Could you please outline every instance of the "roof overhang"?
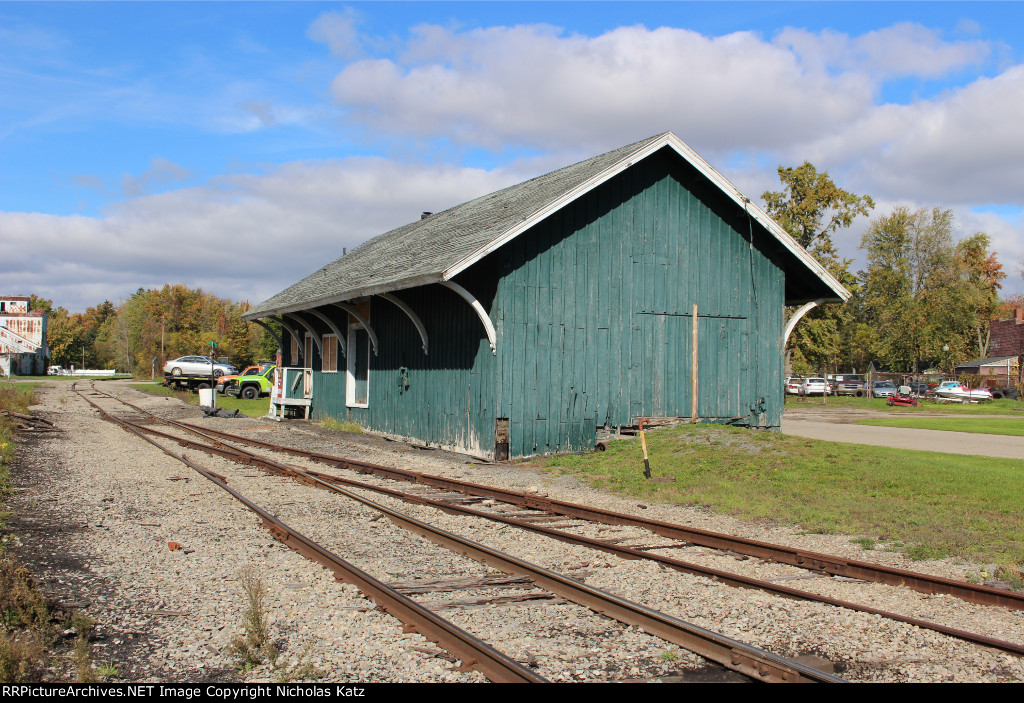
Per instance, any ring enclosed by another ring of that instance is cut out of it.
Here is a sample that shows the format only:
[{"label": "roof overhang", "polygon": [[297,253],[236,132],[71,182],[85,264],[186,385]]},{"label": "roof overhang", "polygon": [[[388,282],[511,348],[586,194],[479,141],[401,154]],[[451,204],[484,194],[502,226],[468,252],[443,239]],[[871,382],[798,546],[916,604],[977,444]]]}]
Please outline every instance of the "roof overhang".
[{"label": "roof overhang", "polygon": [[837,280],[787,232],[759,207],[745,196],[727,179],[674,134],[670,132],[661,136],[621,161],[598,174],[552,202],[502,235],[446,269],[441,274],[442,280],[449,280],[543,220],[640,161],[666,146],[673,149],[774,236],[785,249],[803,263],[826,284],[835,295],[824,300],[832,302],[846,302],[852,294]]},{"label": "roof overhang", "polygon": [[673,133],[668,132],[651,140],[613,165],[603,170],[539,209],[481,247],[439,272],[390,282],[379,286],[367,286],[343,291],[315,299],[273,308],[266,308],[241,316],[249,321],[273,315],[298,311],[366,296],[451,280],[456,276],[542,221],[639,162],[665,147],[671,148],[760,225],[792,256],[807,267],[810,272],[824,283],[831,295],[813,295],[804,300],[787,300],[787,304],[796,304],[819,299],[825,302],[846,302],[852,294],[837,280],[787,232],[763,210],[740,192],[734,185]]}]

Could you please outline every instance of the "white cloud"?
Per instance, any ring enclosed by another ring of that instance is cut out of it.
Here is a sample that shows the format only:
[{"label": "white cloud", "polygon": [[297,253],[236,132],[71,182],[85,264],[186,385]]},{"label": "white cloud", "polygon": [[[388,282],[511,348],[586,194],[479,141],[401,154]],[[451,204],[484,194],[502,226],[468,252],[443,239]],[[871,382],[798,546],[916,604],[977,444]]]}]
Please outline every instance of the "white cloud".
[{"label": "white cloud", "polygon": [[357,28],[359,17],[353,8],[349,7],[341,11],[327,12],[317,18],[309,28],[308,36],[315,41],[326,44],[333,55],[349,58],[357,55],[361,51],[362,41]]},{"label": "white cloud", "polygon": [[0,211],[0,230],[4,241],[0,272],[6,289],[38,294],[73,310],[82,310],[105,299],[120,300],[142,287],[158,287],[168,282],[182,282],[239,300],[261,301],[372,236],[418,218],[422,210],[438,211],[522,179],[519,174],[448,166],[408,165],[377,158],[352,158],[336,161],[290,163],[264,176],[229,176],[208,187],[183,189],[121,202],[106,217],[64,216]]},{"label": "white cloud", "polygon": [[162,157],[154,157],[151,161],[149,169],[137,177],[129,174],[124,174],[121,180],[123,193],[129,197],[135,197],[149,193],[162,187],[171,186],[186,180],[191,176],[188,170]]},{"label": "white cloud", "polygon": [[921,78],[937,78],[964,68],[980,64],[990,54],[990,47],[982,41],[960,42],[946,42],[933,30],[913,23],[901,23],[854,37],[828,29],[818,34],[800,29],[786,29],[776,36],[773,43],[793,51],[805,66],[828,71],[852,71],[869,75],[876,79],[910,76]]}]

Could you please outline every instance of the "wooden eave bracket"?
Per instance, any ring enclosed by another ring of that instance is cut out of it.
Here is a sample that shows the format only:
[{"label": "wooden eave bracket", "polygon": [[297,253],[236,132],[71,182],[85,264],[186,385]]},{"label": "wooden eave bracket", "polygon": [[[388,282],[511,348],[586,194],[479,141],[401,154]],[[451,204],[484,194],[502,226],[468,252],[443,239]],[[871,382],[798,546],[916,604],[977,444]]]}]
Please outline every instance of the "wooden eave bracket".
[{"label": "wooden eave bracket", "polygon": [[481,303],[470,292],[460,285],[452,281],[440,281],[441,285],[448,288],[457,294],[469,303],[478,316],[485,329],[493,356],[496,355],[496,331],[488,314],[484,309]]},{"label": "wooden eave bracket", "polygon": [[337,325],[326,315],[314,309],[307,310],[307,312],[316,317],[326,324],[334,333],[336,336],[342,355],[347,358],[347,354],[346,339]]},{"label": "wooden eave bracket", "polygon": [[421,338],[424,355],[428,355],[428,336],[424,325],[418,315],[403,301],[390,293],[377,293],[378,296],[390,302],[399,308],[412,322],[416,328]]},{"label": "wooden eave bracket", "polygon": [[825,303],[825,299],[818,299],[809,302],[797,309],[786,324],[782,341],[782,348],[785,349],[788,339],[796,325],[811,309]]},{"label": "wooden eave bracket", "polygon": [[368,321],[353,307],[343,302],[336,302],[332,304],[353,316],[363,327],[367,332],[370,338],[374,355],[378,356],[378,341],[375,332]]},{"label": "wooden eave bracket", "polygon": [[[321,357],[323,356],[322,346],[319,335],[313,326],[301,317],[297,312],[286,314],[281,317],[288,317],[299,323],[303,328],[307,330],[312,338]],[[309,366],[311,367],[311,360],[306,359],[302,360]]]}]

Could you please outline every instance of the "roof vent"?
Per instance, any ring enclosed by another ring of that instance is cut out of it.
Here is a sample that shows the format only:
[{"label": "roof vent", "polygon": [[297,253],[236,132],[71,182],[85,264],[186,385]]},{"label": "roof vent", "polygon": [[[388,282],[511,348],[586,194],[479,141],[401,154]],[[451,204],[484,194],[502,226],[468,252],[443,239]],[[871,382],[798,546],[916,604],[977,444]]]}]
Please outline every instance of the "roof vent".
[{"label": "roof vent", "polygon": [[425,211],[421,213],[420,219],[422,220],[426,219],[434,213],[431,212],[427,212]]}]

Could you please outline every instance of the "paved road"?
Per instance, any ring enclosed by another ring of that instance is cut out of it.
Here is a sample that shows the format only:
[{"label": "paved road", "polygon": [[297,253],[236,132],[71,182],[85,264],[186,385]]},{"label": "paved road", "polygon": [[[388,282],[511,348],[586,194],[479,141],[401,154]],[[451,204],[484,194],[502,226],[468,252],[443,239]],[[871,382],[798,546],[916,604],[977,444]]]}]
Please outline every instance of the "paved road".
[{"label": "paved road", "polygon": [[807,412],[800,408],[797,412],[787,411],[783,419],[782,431],[787,434],[824,440],[948,453],[1018,459],[1024,460],[1024,437],[903,428],[883,427],[852,424],[857,419],[871,417],[886,417],[884,413],[857,411],[850,413],[839,411]]}]

